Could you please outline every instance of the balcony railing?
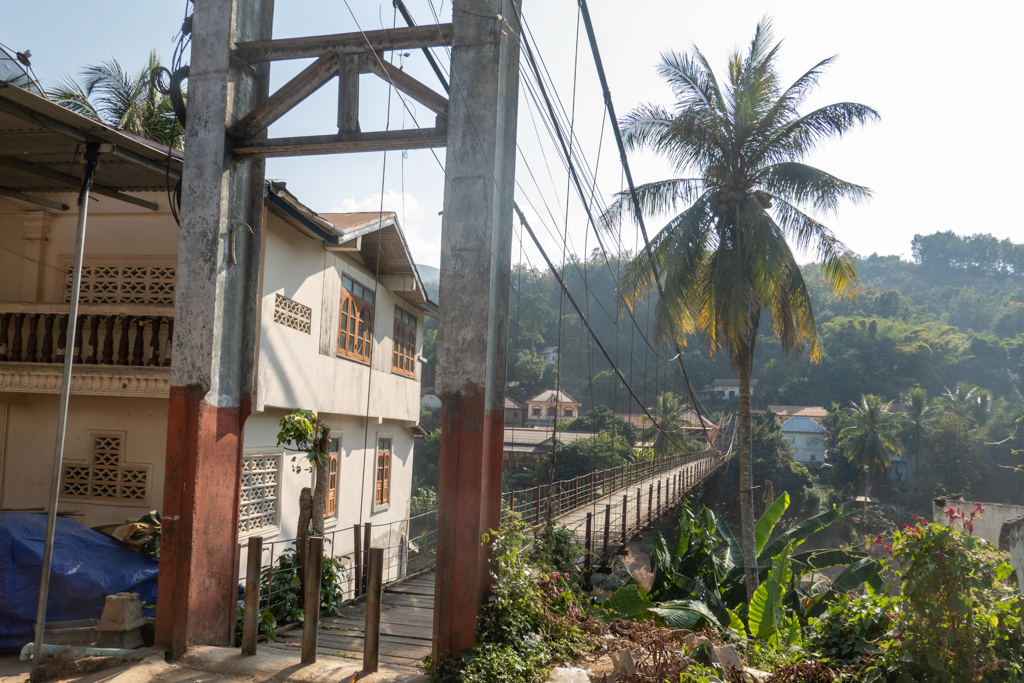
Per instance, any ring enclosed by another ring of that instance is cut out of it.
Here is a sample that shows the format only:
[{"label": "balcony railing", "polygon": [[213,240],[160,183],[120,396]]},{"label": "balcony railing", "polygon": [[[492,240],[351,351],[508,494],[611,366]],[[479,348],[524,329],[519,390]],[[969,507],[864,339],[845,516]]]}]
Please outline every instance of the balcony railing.
[{"label": "balcony railing", "polygon": [[[141,367],[170,367],[173,332],[173,306],[129,304],[88,304],[79,306],[76,340],[71,351],[75,364]],[[68,304],[0,302],[0,362],[51,364],[64,362],[66,352],[65,343],[69,323]]]}]

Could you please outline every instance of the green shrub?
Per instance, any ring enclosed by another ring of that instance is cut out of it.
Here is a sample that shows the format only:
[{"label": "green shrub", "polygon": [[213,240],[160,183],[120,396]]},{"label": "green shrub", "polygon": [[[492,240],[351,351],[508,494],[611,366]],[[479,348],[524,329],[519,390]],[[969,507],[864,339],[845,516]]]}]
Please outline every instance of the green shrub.
[{"label": "green shrub", "polygon": [[1014,571],[1007,561],[1008,556],[986,541],[954,528],[952,522],[963,518],[965,530],[973,532],[973,518],[982,511],[979,504],[972,514],[950,509],[950,526],[921,522],[916,526],[907,525],[894,535],[891,547],[881,537],[877,538],[891,553],[891,564],[901,588],[889,640],[882,644],[883,661],[893,681],[936,679],[959,682],[980,681],[1017,681],[1024,673],[1024,627],[1021,596],[1017,588],[1007,581]]},{"label": "green shrub", "polygon": [[560,561],[571,553],[572,543],[564,530],[549,530],[547,543],[536,542],[523,522],[515,515],[500,530],[484,536],[484,542],[492,542],[491,562],[492,591],[478,618],[477,644],[472,650],[450,655],[443,664],[435,665],[428,657],[424,663],[433,681],[476,683],[535,683],[545,680],[549,661],[572,658],[587,640],[583,627],[589,619],[586,599],[569,573],[556,572],[547,562]]},{"label": "green shrub", "polygon": [[[906,524],[888,540],[880,535],[875,540],[891,555],[886,567],[895,574],[894,585],[866,596],[849,596],[831,606],[813,626],[809,641],[813,649],[836,665],[859,663],[867,665],[856,674],[859,682],[916,683],[923,681],[998,683],[1024,679],[1024,626],[1021,595],[1016,587],[1007,581],[1014,571],[1007,562],[1007,556],[986,541],[972,536],[974,517],[982,511],[979,506],[971,512],[950,509],[950,526],[934,525],[921,518],[916,526]],[[952,527],[958,521],[965,531]]]},{"label": "green shrub", "polygon": [[879,653],[878,643],[889,630],[896,600],[883,595],[871,595],[867,596],[847,595],[831,604],[824,614],[813,624],[808,640],[811,651],[837,665],[853,664]]}]

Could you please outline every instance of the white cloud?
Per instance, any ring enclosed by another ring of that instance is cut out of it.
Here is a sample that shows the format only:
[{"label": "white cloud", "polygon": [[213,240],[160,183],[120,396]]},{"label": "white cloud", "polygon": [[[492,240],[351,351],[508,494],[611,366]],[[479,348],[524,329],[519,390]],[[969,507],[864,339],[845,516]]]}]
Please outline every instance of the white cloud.
[{"label": "white cloud", "polygon": [[401,193],[389,188],[383,195],[383,203],[381,193],[373,193],[358,199],[347,198],[336,204],[328,212],[337,213],[373,211],[393,211],[397,213],[399,222],[415,261],[427,265],[438,265],[440,256],[440,216],[409,192]]}]

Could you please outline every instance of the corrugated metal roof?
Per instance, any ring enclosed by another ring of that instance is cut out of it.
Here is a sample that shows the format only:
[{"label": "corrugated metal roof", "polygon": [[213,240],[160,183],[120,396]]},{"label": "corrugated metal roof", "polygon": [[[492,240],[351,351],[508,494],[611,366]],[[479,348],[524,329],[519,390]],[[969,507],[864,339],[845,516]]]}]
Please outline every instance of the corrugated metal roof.
[{"label": "corrugated metal roof", "polygon": [[807,417],[793,417],[788,420],[782,425],[781,430],[785,432],[816,433],[825,433],[825,429],[811,418]]},{"label": "corrugated metal roof", "polygon": [[[82,156],[85,142],[96,141],[116,145],[115,153],[102,153],[94,181],[97,186],[122,192],[142,192],[165,191],[174,185],[181,172],[182,154],[157,143],[119,131],[75,113],[23,89],[0,82],[0,187],[22,192],[39,193],[78,192],[83,167]],[[168,165],[172,177],[168,181]]]}]

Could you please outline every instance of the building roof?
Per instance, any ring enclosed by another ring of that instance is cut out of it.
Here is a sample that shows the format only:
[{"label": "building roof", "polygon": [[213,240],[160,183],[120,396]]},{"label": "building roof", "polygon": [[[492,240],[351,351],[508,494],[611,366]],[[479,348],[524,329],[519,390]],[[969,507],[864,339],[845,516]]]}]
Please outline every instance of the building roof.
[{"label": "building roof", "polygon": [[83,169],[80,159],[85,142],[99,142],[113,145],[113,149],[100,154],[100,162],[94,177],[93,194],[109,196],[156,211],[160,207],[152,201],[117,193],[167,191],[180,179],[183,158],[182,152],[143,138],[120,131],[80,115],[24,89],[5,82],[0,82],[0,147],[3,161],[0,165],[0,185],[4,195],[29,203],[65,211],[77,209],[52,198],[40,198],[42,203],[11,194],[79,193]]},{"label": "building roof", "polygon": [[[739,387],[739,379],[714,379],[710,386],[713,387]],[[750,384],[752,388],[758,385],[758,379],[751,379]]]},{"label": "building roof", "polygon": [[554,346],[550,346],[546,348],[545,348],[542,353],[548,354],[549,353],[558,352],[558,347]]},{"label": "building roof", "polygon": [[810,417],[792,417],[782,425],[781,430],[783,432],[818,433],[825,433],[825,429]]},{"label": "building roof", "polygon": [[569,404],[582,405],[563,392],[554,390],[547,390],[528,401],[533,402],[549,403],[553,402]]},{"label": "building roof", "polygon": [[287,190],[285,183],[267,182],[266,190],[271,210],[305,235],[324,241],[327,251],[347,252],[378,277],[384,287],[396,293],[405,301],[420,308],[433,317],[437,317],[437,305],[429,299],[394,211],[319,214],[303,204]]},{"label": "building roof", "polygon": [[[554,429],[517,428],[504,428],[504,442],[506,446],[510,444],[523,445],[546,445],[550,447]],[[596,434],[588,432],[574,432],[558,431],[557,436],[558,443],[564,445],[581,438],[594,438]],[[508,448],[504,450],[512,450]]]},{"label": "building roof", "polygon": [[506,396],[504,400],[504,409],[517,409],[522,408],[522,405],[507,396]]},{"label": "building roof", "polygon": [[827,417],[829,411],[823,407],[817,406],[802,406],[780,405],[768,405],[767,408],[778,415],[780,418],[807,417],[818,420]]}]

